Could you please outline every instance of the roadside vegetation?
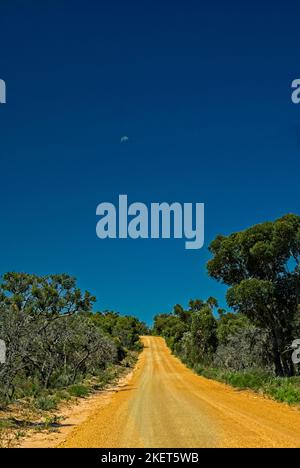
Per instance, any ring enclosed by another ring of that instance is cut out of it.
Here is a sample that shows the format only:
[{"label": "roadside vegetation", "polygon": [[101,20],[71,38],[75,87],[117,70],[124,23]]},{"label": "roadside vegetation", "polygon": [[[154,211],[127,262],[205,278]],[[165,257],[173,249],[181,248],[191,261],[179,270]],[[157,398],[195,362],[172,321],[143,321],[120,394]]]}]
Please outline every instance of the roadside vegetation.
[{"label": "roadside vegetation", "polygon": [[142,346],[139,338],[140,334],[147,334],[148,330],[144,323],[131,316],[122,316],[115,312],[93,312],[94,297],[88,292],[82,292],[76,285],[75,279],[66,274],[41,277],[23,273],[6,273],[0,286],[0,337],[7,345],[6,362],[0,365],[0,445],[11,445],[11,440],[22,436],[24,431],[29,428],[40,429],[57,426],[56,410],[61,402],[87,396],[92,392],[103,388],[109,383],[113,382],[128,368],[132,367]]},{"label": "roadside vegetation", "polygon": [[227,304],[231,309],[230,313],[218,307],[218,301],[211,297],[207,300],[191,300],[187,308],[177,304],[171,314],[161,314],[156,316],[154,322],[154,333],[163,336],[171,349],[185,363],[203,376],[221,381],[242,389],[249,388],[290,404],[300,403],[300,377],[299,366],[292,361],[292,342],[300,337],[300,216],[288,215],[275,221],[256,225],[244,231],[227,236],[219,236],[209,245],[212,257],[207,266],[209,275],[228,286],[227,295]]}]

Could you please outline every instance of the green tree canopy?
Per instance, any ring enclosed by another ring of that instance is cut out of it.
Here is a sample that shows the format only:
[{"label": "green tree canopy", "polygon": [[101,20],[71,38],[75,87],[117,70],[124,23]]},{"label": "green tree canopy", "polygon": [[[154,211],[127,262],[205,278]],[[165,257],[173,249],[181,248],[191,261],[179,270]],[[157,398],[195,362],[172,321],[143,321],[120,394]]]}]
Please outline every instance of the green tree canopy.
[{"label": "green tree canopy", "polygon": [[300,298],[300,216],[289,214],[273,222],[268,222],[257,225],[243,231],[226,236],[219,235],[210,245],[210,250],[214,257],[208,262],[208,273],[214,278],[230,286],[227,295],[227,304],[236,311],[243,313],[254,323],[270,331],[272,342],[275,368],[278,375],[293,375],[293,366],[287,351],[292,339],[292,329]]}]

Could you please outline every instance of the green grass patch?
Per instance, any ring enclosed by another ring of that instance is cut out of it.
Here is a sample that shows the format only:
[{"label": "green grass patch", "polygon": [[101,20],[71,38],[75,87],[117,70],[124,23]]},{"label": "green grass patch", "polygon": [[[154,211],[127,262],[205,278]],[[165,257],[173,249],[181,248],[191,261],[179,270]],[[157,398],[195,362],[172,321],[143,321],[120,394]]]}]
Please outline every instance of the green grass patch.
[{"label": "green grass patch", "polygon": [[270,381],[264,388],[265,393],[271,396],[278,401],[285,402],[289,404],[300,404],[300,378],[275,378]]},{"label": "green grass patch", "polygon": [[80,398],[88,396],[90,392],[90,390],[86,385],[78,384],[77,385],[73,385],[68,388],[68,391],[71,396],[76,397],[80,397]]},{"label": "green grass patch", "polygon": [[199,365],[194,367],[194,371],[203,377],[225,383],[239,389],[249,389],[261,393],[274,399],[291,405],[300,404],[300,377],[284,378],[275,377],[268,373],[262,370],[250,370],[242,372],[238,372],[228,371],[216,368],[206,368]]},{"label": "green grass patch", "polygon": [[225,372],[223,376],[224,381],[230,385],[237,388],[244,389],[251,389],[257,391],[263,389],[270,379],[270,375],[262,371],[257,371],[253,371],[237,372]]},{"label": "green grass patch", "polygon": [[56,397],[52,396],[39,396],[35,401],[35,407],[40,410],[47,411],[55,410],[57,407],[57,405],[58,401]]}]

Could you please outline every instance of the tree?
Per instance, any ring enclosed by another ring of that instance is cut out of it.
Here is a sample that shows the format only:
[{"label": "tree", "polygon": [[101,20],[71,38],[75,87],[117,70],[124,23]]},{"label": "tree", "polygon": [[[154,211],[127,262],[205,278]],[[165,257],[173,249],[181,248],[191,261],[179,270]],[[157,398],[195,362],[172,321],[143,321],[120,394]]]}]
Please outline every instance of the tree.
[{"label": "tree", "polygon": [[218,303],[217,299],[211,296],[207,299],[206,303],[211,309],[213,312],[214,308],[218,308]]},{"label": "tree", "polygon": [[[176,304],[173,309],[173,311],[174,315],[178,317],[183,323],[188,324],[190,323],[191,319],[191,314],[192,310],[191,307],[189,311],[185,310],[184,309],[180,304]],[[194,301],[190,301],[190,303],[192,302]]]},{"label": "tree", "polygon": [[23,311],[28,313],[41,314],[46,318],[50,319],[64,315],[71,315],[75,313],[90,311],[96,298],[86,291],[83,295],[80,289],[76,287],[76,279],[66,274],[42,276],[43,277],[24,273],[8,272],[3,277],[3,282],[0,288],[1,294],[0,300],[3,305],[12,307],[16,310]]},{"label": "tree", "polygon": [[226,345],[229,340],[231,335],[233,335],[238,331],[243,328],[249,327],[250,323],[246,316],[238,313],[227,313],[222,309],[218,311],[219,317],[217,334],[219,345]]},{"label": "tree", "polygon": [[210,245],[210,250],[214,257],[208,262],[208,273],[214,278],[224,283],[230,287],[227,293],[227,303],[233,309],[246,315],[253,324],[270,332],[274,365],[276,374],[280,376],[289,376],[294,374],[294,367],[287,351],[290,347],[293,335],[293,326],[299,302],[300,292],[300,216],[289,214],[273,222],[268,222],[257,225],[243,231],[226,236],[219,235]]},{"label": "tree", "polygon": [[192,350],[191,357],[192,364],[202,363],[206,364],[210,363],[218,345],[217,336],[217,322],[213,314],[210,306],[207,304],[199,311],[193,313],[191,327],[191,341],[192,345],[191,350]]},{"label": "tree", "polygon": [[204,305],[206,303],[203,300],[199,299],[191,299],[189,302],[189,310],[192,312],[200,311]]},{"label": "tree", "polygon": [[116,347],[111,337],[104,336],[104,332],[95,326],[88,314],[95,298],[87,292],[83,293],[76,287],[76,279],[65,274],[41,277],[23,273],[6,273],[3,278],[3,282],[0,287],[0,338],[5,341],[7,348],[7,358],[5,364],[0,366],[0,399],[5,400],[13,399],[16,387],[22,392],[21,388],[30,383],[36,382],[37,386],[45,388],[59,386],[61,381],[67,384],[73,383],[79,375],[85,375],[104,368],[106,364],[116,360]]},{"label": "tree", "polygon": [[187,311],[179,304],[175,305],[171,314],[163,314],[157,315],[154,319],[154,333],[163,336],[171,350],[181,357],[187,362],[193,365],[199,363],[209,363],[217,346],[217,322],[214,316],[214,308],[218,306],[217,300],[211,297],[206,301],[199,299],[191,299],[189,302],[189,307]]},{"label": "tree", "polygon": [[173,352],[180,353],[181,344],[181,340],[185,332],[187,332],[189,328],[185,321],[181,319],[185,319],[185,314],[179,316],[175,309],[178,311],[178,307],[182,307],[178,305],[174,307],[174,312],[173,314],[163,314],[155,316],[154,321],[154,333],[162,336],[165,338],[168,345]]}]

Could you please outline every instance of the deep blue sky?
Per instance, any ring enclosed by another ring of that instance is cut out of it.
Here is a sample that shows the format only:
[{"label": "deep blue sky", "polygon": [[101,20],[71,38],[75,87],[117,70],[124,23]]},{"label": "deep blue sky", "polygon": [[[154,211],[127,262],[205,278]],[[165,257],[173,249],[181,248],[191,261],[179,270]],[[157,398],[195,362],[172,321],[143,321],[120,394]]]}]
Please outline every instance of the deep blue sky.
[{"label": "deep blue sky", "polygon": [[[149,322],[155,313],[169,311],[175,303],[186,303],[190,298],[216,295],[224,305],[224,287],[207,277],[205,264],[209,257],[208,244],[219,233],[226,234],[290,212],[299,213],[300,125],[300,107],[291,103],[290,81],[300,77],[299,44],[299,2],[241,1],[158,1],[29,1],[8,0],[0,4],[0,77],[7,82],[7,104],[0,106],[1,273],[11,270],[39,273],[67,272],[77,277],[81,287],[90,290],[98,297],[98,308],[136,314]],[[95,234],[97,204],[103,201],[116,202],[120,193],[128,194],[130,201],[153,202],[206,202],[206,247],[197,251],[185,250],[183,240],[98,240]],[[121,135],[129,135],[129,144],[120,144]]]}]

